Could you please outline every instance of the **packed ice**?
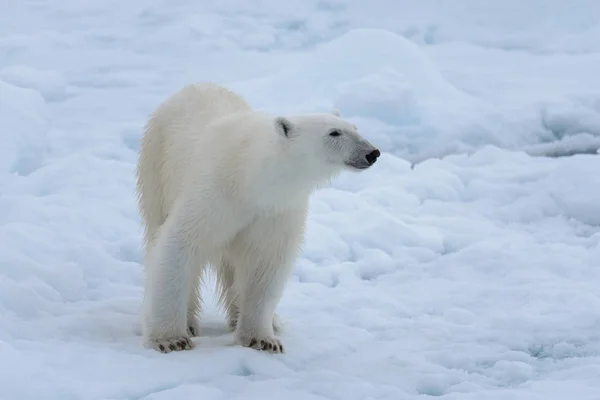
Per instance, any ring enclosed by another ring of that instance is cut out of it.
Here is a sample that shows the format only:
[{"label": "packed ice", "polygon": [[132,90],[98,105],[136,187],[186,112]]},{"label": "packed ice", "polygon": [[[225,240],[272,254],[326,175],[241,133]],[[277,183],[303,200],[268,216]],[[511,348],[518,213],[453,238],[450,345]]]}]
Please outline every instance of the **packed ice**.
[{"label": "packed ice", "polygon": [[[405,0],[175,1],[86,2],[67,0],[59,2],[10,1],[0,14],[0,400],[196,399],[394,400],[436,397],[447,399],[593,400],[600,396],[600,1],[474,1]],[[281,335],[287,353],[277,356],[232,345],[224,317],[212,297],[214,281],[203,287],[207,301],[202,333],[192,351],[163,354],[141,347],[139,315],[143,292],[141,225],[135,201],[135,164],[144,123],[155,106],[182,86],[193,81],[215,81],[239,92],[257,109],[278,114],[337,110],[383,151],[375,167],[359,174],[345,173],[312,197],[305,244],[278,309],[286,327]]]}]

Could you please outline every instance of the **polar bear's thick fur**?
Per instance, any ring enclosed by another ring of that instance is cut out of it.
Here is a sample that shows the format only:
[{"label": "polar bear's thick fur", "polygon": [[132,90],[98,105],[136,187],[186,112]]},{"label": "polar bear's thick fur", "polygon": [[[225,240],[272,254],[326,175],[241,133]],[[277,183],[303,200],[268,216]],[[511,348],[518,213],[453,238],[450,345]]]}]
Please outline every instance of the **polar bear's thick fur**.
[{"label": "polar bear's thick fur", "polygon": [[206,266],[211,265],[216,270],[221,302],[227,313],[231,329],[235,331],[235,342],[243,346],[283,353],[282,343],[275,337],[275,311],[303,239],[309,197],[314,190],[331,179],[343,169],[358,170],[369,168],[379,156],[379,151],[357,133],[355,126],[335,114],[306,114],[283,117],[256,112],[238,95],[216,84],[205,83],[188,85],[161,104],[149,119],[142,139],[137,169],[137,187],[140,211],[144,225],[145,269],[146,278],[142,320],[144,346],[163,352],[193,348],[191,337],[199,334],[198,316],[200,309],[199,279]]}]

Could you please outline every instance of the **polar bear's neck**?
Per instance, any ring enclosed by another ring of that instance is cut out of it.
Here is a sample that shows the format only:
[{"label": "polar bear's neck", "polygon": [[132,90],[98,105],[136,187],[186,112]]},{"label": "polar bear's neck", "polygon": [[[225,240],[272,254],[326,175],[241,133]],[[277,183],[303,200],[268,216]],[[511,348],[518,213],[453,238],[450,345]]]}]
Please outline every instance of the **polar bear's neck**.
[{"label": "polar bear's neck", "polygon": [[253,173],[249,170],[247,184],[255,193],[255,200],[266,206],[286,207],[286,205],[303,204],[308,201],[313,192],[329,183],[336,175],[338,171],[333,167],[312,161],[311,157],[293,152],[280,151],[276,156],[264,157]]}]

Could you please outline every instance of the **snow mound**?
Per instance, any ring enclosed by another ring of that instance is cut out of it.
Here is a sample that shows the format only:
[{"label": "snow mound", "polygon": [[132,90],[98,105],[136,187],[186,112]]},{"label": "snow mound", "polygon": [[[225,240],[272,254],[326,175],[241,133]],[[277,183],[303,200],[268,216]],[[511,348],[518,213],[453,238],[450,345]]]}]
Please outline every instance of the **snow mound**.
[{"label": "snow mound", "polygon": [[0,182],[5,178],[5,174],[15,173],[23,175],[27,175],[42,165],[46,142],[46,134],[49,127],[48,115],[45,102],[40,93],[32,89],[20,88],[0,80]]},{"label": "snow mound", "polygon": [[267,80],[264,79],[232,85],[259,107],[269,107],[263,102],[266,97],[273,104],[279,104],[278,112],[288,112],[324,110],[338,108],[344,117],[355,120],[363,128],[374,124],[380,128],[378,133],[370,129],[368,135],[385,143],[383,149],[408,158],[443,153],[446,148],[453,145],[469,133],[466,127],[484,123],[481,116],[488,112],[489,107],[475,97],[461,91],[448,82],[435,67],[431,61],[414,42],[389,31],[373,29],[356,29],[349,32],[305,54],[301,60],[294,59],[289,65],[296,65]]},{"label": "snow mound", "polygon": [[6,82],[19,87],[37,90],[43,97],[47,101],[57,101],[64,100],[67,96],[66,83],[59,73],[52,71],[40,70],[28,66],[18,65],[7,67],[0,69],[0,78]]}]

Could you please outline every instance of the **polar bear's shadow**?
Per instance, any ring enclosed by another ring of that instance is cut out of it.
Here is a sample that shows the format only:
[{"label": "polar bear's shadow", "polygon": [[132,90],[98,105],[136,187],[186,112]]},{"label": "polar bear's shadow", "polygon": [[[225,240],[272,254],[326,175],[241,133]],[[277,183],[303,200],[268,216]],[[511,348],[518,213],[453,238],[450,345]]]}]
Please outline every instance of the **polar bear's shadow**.
[{"label": "polar bear's shadow", "polygon": [[[230,332],[225,322],[220,320],[211,319],[209,320],[202,320],[200,324],[201,330],[199,336],[193,337],[192,340],[194,343],[196,349],[209,349],[228,348],[234,345],[233,336],[233,332]],[[137,323],[135,329],[135,336],[141,337],[141,324]]]},{"label": "polar bear's shadow", "polygon": [[[199,335],[195,339],[200,341],[203,337],[218,338],[233,335],[233,333],[229,330],[227,325],[224,321],[218,320],[215,318],[210,318],[212,319],[201,320],[200,325],[201,331]],[[141,324],[137,323],[135,327],[135,335],[141,337],[142,334],[141,329]]]},{"label": "polar bear's shadow", "polygon": [[230,335],[233,333],[230,331],[225,323],[218,321],[205,321],[201,325],[201,330],[199,338],[206,337],[211,337],[215,338]]}]

